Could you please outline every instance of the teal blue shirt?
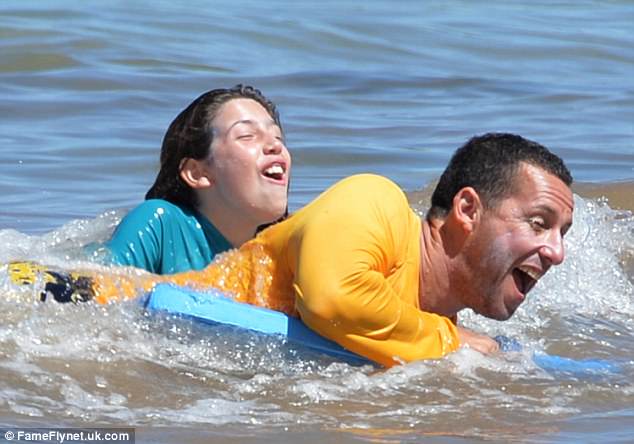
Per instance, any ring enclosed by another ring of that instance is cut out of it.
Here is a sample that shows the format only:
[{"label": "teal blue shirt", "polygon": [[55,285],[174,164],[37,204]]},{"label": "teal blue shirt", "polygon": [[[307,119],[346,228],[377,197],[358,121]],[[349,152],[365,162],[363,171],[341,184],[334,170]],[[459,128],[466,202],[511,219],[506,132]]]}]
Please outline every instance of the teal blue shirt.
[{"label": "teal blue shirt", "polygon": [[194,210],[187,207],[182,207],[161,199],[154,199],[145,201],[125,216],[105,246],[109,250],[111,262],[120,265],[132,266],[144,269],[156,274],[171,274],[184,271],[203,269],[211,262],[216,254],[233,248],[229,242],[212,224],[206,217]]}]

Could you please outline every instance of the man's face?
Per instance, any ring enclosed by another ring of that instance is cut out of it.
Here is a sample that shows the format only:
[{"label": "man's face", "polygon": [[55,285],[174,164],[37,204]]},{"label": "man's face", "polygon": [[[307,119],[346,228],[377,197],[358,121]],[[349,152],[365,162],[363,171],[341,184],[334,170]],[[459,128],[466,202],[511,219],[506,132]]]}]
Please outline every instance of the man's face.
[{"label": "man's face", "polygon": [[572,223],[573,205],[572,193],[568,186],[558,178],[535,166],[523,163],[516,178],[515,192],[498,203],[495,208],[484,210],[479,224],[475,228],[465,252],[466,275],[463,281],[463,303],[478,313],[494,319],[503,320],[510,318],[539,279],[554,265],[560,264],[564,258],[563,238]]}]

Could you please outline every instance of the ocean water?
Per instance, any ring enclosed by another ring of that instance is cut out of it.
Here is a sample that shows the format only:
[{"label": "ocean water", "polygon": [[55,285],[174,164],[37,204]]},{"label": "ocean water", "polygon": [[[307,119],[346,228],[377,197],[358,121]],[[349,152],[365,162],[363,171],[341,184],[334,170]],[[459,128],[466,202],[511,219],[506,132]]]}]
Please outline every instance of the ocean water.
[{"label": "ocean water", "polygon": [[[0,264],[24,258],[71,266],[83,264],[82,245],[107,238],[124,213],[142,199],[156,172],[162,135],[174,116],[204,90],[241,83],[253,84],[278,104],[294,163],[290,209],[299,208],[336,180],[357,172],[375,172],[392,178],[410,195],[414,207],[424,210],[429,192],[454,150],[473,135],[493,131],[513,131],[544,144],[563,157],[577,180],[575,222],[567,240],[567,262],[547,274],[512,320],[499,323],[467,313],[461,319],[470,327],[492,335],[503,334],[520,340],[524,349],[488,358],[466,349],[439,361],[418,362],[385,371],[345,364],[299,350],[277,338],[267,338],[145,313],[136,303],[99,307],[31,303],[10,289],[0,266],[0,426],[135,427],[137,443],[263,442],[423,442],[444,443],[490,442],[547,443],[634,442],[634,24],[634,3],[628,1],[446,2],[384,1],[261,2],[71,1],[36,2],[5,0],[0,5]],[[608,370],[578,374],[541,368],[533,359],[534,353],[610,361]]]}]

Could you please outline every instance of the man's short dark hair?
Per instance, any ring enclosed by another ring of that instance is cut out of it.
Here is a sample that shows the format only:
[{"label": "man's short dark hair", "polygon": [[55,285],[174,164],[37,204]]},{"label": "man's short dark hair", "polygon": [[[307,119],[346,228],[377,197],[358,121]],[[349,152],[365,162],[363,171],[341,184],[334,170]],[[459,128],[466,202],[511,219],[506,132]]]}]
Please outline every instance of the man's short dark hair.
[{"label": "man's short dark hair", "polygon": [[473,187],[479,195],[485,208],[493,208],[499,200],[510,195],[514,190],[514,180],[522,163],[533,165],[559,178],[568,186],[572,185],[573,178],[561,158],[549,151],[546,147],[515,134],[501,133],[490,133],[474,137],[455,152],[432,194],[431,207],[427,214],[427,219],[446,217],[451,209],[454,196],[464,187]]}]

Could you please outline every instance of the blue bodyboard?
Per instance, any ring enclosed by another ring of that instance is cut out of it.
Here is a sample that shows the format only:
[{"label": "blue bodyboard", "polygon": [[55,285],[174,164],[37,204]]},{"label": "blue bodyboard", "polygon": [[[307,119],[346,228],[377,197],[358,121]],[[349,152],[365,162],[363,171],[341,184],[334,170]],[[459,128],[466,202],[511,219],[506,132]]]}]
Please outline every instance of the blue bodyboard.
[{"label": "blue bodyboard", "polygon": [[[279,335],[290,342],[317,352],[323,353],[352,364],[376,364],[369,360],[345,349],[336,343],[321,336],[310,329],[300,320],[280,312],[234,301],[216,291],[200,292],[170,284],[159,284],[145,297],[145,307],[150,310],[162,311],[192,319],[202,323],[228,325],[266,334]],[[532,358],[538,366],[551,373],[580,377],[595,376],[620,372],[620,365],[614,361],[598,359],[587,359],[579,360],[541,353],[535,353]],[[502,336],[496,337],[502,351],[521,351],[521,344],[516,340]]]},{"label": "blue bodyboard", "polygon": [[202,293],[169,284],[159,284],[147,296],[145,303],[146,308],[152,310],[158,310],[190,318],[203,323],[228,325],[266,334],[280,335],[290,342],[345,361],[352,364],[374,364],[367,359],[345,349],[336,343],[321,336],[310,329],[300,320],[289,316],[281,312],[234,301],[217,292],[208,292]]}]

